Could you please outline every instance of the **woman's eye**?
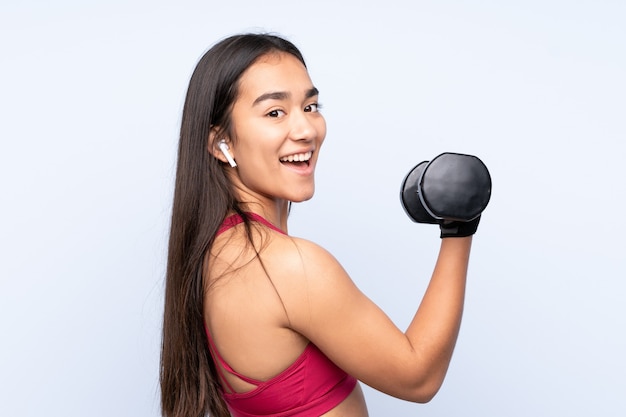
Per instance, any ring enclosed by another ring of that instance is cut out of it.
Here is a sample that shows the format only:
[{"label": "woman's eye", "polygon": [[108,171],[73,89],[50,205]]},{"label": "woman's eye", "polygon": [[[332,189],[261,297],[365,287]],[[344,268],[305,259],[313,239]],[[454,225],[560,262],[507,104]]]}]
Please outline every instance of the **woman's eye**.
[{"label": "woman's eye", "polygon": [[281,116],[285,114],[284,111],[276,109],[277,110],[273,110],[268,113],[267,116],[274,118],[280,117]]},{"label": "woman's eye", "polygon": [[317,103],[314,103],[307,105],[304,109],[305,112],[318,112],[321,108],[321,104]]}]

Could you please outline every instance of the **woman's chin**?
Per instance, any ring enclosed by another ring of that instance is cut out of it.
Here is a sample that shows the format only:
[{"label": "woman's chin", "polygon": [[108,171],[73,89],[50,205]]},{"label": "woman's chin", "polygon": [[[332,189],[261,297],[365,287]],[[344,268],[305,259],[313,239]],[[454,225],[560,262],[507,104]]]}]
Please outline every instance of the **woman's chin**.
[{"label": "woman's chin", "polygon": [[294,203],[298,203],[310,200],[313,197],[314,193],[314,188],[313,188],[309,190],[302,190],[302,192],[295,194],[288,200]]}]

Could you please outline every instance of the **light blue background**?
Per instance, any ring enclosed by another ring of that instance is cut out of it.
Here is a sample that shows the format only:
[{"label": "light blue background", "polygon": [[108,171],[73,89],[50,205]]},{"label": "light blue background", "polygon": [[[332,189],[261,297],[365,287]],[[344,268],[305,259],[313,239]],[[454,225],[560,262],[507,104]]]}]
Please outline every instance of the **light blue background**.
[{"label": "light blue background", "polygon": [[398,201],[400,181],[413,165],[447,150],[479,155],[492,171],[494,194],[474,241],[464,321],[447,380],[436,398],[426,406],[409,403],[366,389],[371,416],[626,416],[626,306],[625,206],[626,68],[626,3],[617,0],[539,1],[237,1],[4,1],[0,7],[0,416],[159,416],[158,368],[164,268],[179,121],[187,82],[200,55],[219,38],[244,31],[276,31],[301,47],[324,105],[329,130],[318,169],[316,198],[293,208],[289,232],[324,245],[341,261],[359,287],[404,328],[413,316],[432,269],[439,241],[437,227],[410,223]]}]

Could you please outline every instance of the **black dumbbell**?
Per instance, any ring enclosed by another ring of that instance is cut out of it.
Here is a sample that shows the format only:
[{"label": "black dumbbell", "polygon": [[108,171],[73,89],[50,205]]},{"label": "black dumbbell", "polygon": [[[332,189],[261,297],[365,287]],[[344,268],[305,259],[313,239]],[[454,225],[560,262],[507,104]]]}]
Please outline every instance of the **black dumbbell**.
[{"label": "black dumbbell", "polygon": [[446,152],[441,154],[429,161],[421,162],[412,169],[403,180],[401,192],[401,202],[406,213],[415,222],[422,223],[439,224],[441,228],[441,237],[460,237],[472,235],[476,232],[481,214],[486,207],[490,199],[492,186],[490,173],[482,161],[475,156],[463,154]]}]

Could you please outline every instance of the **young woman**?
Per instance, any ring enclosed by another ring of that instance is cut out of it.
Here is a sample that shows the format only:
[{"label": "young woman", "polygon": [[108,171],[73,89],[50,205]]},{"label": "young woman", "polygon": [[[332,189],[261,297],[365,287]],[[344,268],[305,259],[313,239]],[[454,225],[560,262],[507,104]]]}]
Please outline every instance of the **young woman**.
[{"label": "young woman", "polygon": [[314,243],[288,235],[287,220],[291,202],[308,201],[314,194],[314,170],[327,129],[318,104],[318,91],[311,81],[302,56],[293,44],[275,35],[234,35],[218,43],[203,56],[191,78],[182,119],[167,270],[161,366],[162,413],[166,417],[235,416],[368,416],[359,381],[390,395],[415,402],[428,402],[440,388],[453,352],[461,318],[471,237],[444,238],[430,283],[409,327],[404,333],[356,287],[339,263],[328,252]]}]

